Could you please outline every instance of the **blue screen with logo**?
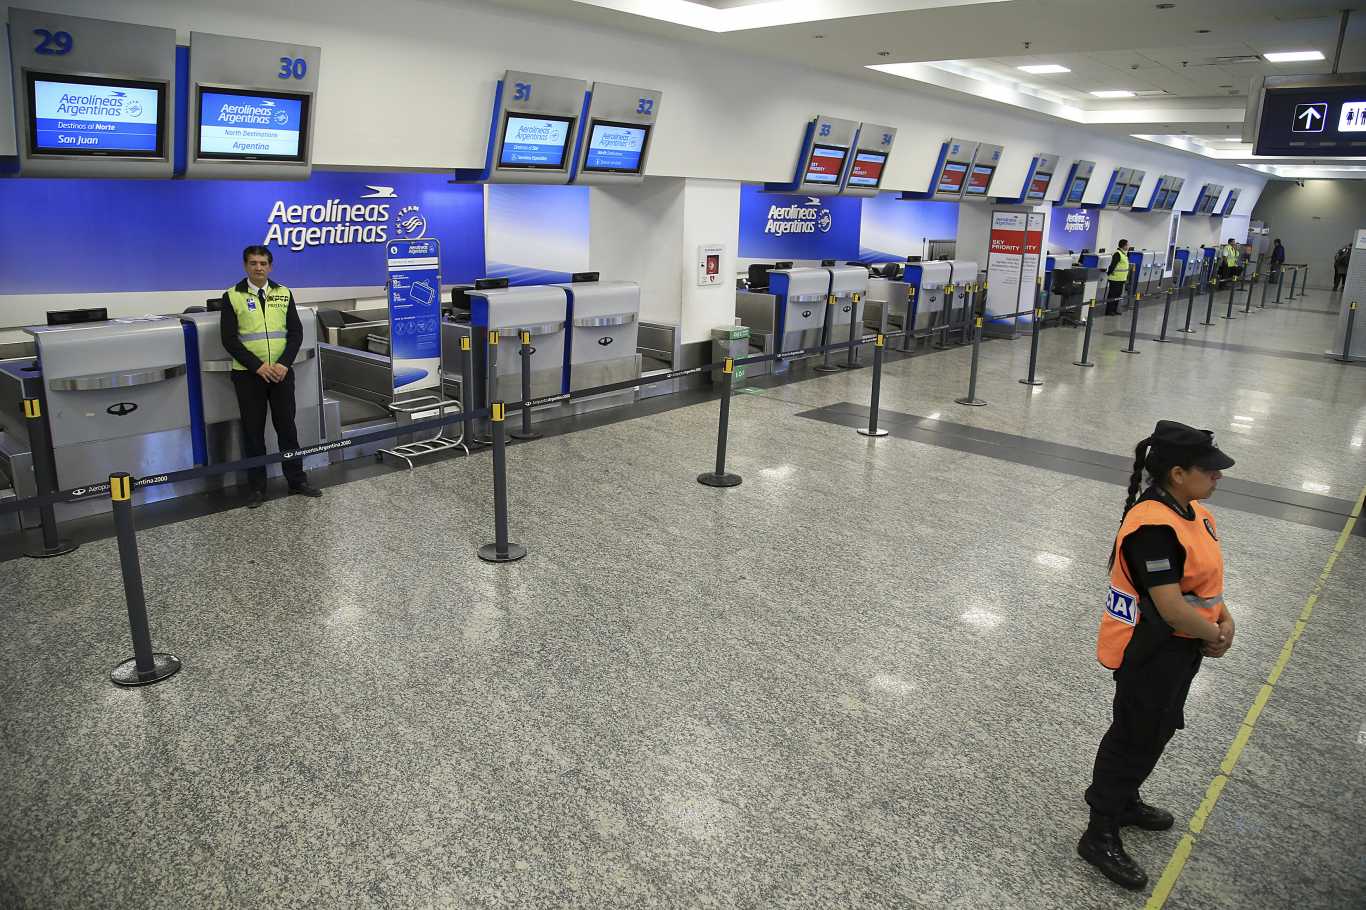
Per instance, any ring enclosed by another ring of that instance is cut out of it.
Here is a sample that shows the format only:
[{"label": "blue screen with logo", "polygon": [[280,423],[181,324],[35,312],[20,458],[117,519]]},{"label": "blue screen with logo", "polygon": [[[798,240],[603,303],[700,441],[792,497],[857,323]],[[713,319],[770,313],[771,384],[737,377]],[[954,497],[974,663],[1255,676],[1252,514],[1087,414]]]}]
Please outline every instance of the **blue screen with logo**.
[{"label": "blue screen with logo", "polygon": [[198,154],[200,158],[286,160],[300,161],[304,159],[304,136],[307,114],[307,96],[200,88]]},{"label": "blue screen with logo", "polygon": [[29,103],[31,115],[29,126],[30,152],[34,154],[76,154],[163,157],[162,128],[165,104],[165,86],[157,83],[70,76],[51,76],[28,72]]},{"label": "blue screen with logo", "polygon": [[593,120],[584,168],[585,171],[612,173],[637,174],[641,171],[643,152],[650,126],[606,122]]},{"label": "blue screen with logo", "polygon": [[573,118],[542,116],[528,116],[508,114],[505,124],[499,166],[509,168],[563,169]]},{"label": "blue screen with logo", "polygon": [[1123,194],[1121,204],[1125,206],[1131,206],[1135,201],[1139,186],[1135,184],[1131,184],[1125,187]]},{"label": "blue screen with logo", "polygon": [[1068,190],[1067,199],[1068,203],[1080,203],[1084,196],[1089,180],[1089,178],[1079,176],[1074,178],[1072,183]]}]

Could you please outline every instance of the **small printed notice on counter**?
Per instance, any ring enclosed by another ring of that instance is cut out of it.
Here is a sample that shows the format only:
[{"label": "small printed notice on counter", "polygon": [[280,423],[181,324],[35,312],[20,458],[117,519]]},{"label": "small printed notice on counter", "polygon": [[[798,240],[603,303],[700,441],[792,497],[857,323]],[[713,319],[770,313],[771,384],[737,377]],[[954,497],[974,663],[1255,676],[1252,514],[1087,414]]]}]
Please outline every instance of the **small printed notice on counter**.
[{"label": "small printed notice on counter", "polygon": [[433,239],[390,241],[387,247],[387,261],[389,278],[388,299],[393,390],[397,392],[439,388],[441,355],[440,336],[441,306],[440,243]]}]

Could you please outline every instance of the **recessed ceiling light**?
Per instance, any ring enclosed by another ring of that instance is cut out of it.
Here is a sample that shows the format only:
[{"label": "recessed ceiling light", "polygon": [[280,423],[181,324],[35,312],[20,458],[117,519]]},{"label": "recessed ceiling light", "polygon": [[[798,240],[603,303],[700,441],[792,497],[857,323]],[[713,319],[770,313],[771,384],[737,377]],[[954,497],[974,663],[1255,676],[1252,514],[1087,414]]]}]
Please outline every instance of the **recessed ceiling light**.
[{"label": "recessed ceiling light", "polygon": [[1169,2],[1165,2],[1161,3],[1157,3],[1155,8],[1161,10],[1165,10],[1174,8],[1176,4]]},{"label": "recessed ceiling light", "polygon": [[1057,64],[1037,64],[1035,65],[1025,65],[1016,67],[1020,70],[1034,75],[1068,73],[1072,71],[1068,68]]},{"label": "recessed ceiling light", "polygon": [[1119,98],[1131,98],[1135,96],[1134,91],[1124,90],[1103,90],[1099,91],[1091,91],[1090,93],[1093,97],[1110,99]]},{"label": "recessed ceiling light", "polygon": [[1203,28],[1195,30],[1197,34],[1208,34],[1212,31],[1209,29]]},{"label": "recessed ceiling light", "polygon": [[814,34],[811,36],[815,39],[824,39],[826,36],[822,34]]},{"label": "recessed ceiling light", "polygon": [[877,51],[877,55],[881,57],[885,57],[890,56],[890,51]]},{"label": "recessed ceiling light", "polygon": [[1264,58],[1269,62],[1278,63],[1320,61],[1325,59],[1324,54],[1316,50],[1309,50],[1305,51],[1273,52],[1264,54]]}]

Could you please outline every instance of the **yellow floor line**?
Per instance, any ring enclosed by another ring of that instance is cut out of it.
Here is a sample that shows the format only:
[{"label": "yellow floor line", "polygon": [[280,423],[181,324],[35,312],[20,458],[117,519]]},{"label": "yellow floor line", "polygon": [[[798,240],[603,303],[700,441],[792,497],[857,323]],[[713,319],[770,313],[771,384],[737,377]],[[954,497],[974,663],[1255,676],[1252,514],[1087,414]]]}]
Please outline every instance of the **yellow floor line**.
[{"label": "yellow floor line", "polygon": [[1255,727],[1256,722],[1272,694],[1276,684],[1292,656],[1295,644],[1302,635],[1320,595],[1352,534],[1366,504],[1366,486],[1359,495],[1327,561],[1303,607],[1302,611],[1276,662],[1244,719],[1220,766],[1221,773],[1216,775],[1165,868],[1145,906],[1145,910],[1161,910],[1180,877],[1195,845],[1197,835],[1201,833],[1241,755]]}]

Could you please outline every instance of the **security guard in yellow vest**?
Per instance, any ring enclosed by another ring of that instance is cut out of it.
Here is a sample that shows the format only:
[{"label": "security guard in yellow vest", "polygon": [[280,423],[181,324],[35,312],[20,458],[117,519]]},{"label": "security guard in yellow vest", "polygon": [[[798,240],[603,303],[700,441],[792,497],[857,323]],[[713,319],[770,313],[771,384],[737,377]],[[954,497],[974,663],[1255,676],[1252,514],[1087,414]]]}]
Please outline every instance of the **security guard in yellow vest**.
[{"label": "security guard in yellow vest", "polygon": [[[268,279],[273,266],[273,255],[266,246],[255,245],[244,248],[243,261],[247,277],[223,293],[220,316],[222,344],[233,359],[232,379],[241,417],[244,458],[266,454],[265,421],[269,410],[281,451],[299,449],[295,420],[295,386],[292,365],[302,343],[302,327],[291,290]],[[317,498],[322,492],[308,482],[300,458],[282,462],[290,493]],[[248,508],[258,508],[265,500],[267,471],[264,466],[248,470]]]},{"label": "security guard in yellow vest", "polygon": [[1120,314],[1119,303],[1123,296],[1129,277],[1131,265],[1128,255],[1129,245],[1127,239],[1121,239],[1108,267],[1107,272],[1108,282],[1105,315],[1116,315]]},{"label": "security guard in yellow vest", "polygon": [[[1138,445],[1122,522],[1111,554],[1109,591],[1101,617],[1096,656],[1115,678],[1112,724],[1100,742],[1086,799],[1090,807],[1090,824],[1077,845],[1078,853],[1114,882],[1136,891],[1147,884],[1147,874],[1126,852],[1119,833],[1123,825],[1163,831],[1175,824],[1171,813],[1143,802],[1139,792],[1176,730],[1184,728],[1184,704],[1203,657],[1222,657],[1232,645],[1235,624],[1224,601],[1224,561],[1214,517],[1199,501],[1212,495],[1223,471],[1235,463],[1215,445],[1212,433],[1171,421],[1159,421],[1153,434]],[[1140,497],[1141,480],[1146,471],[1151,483]]]},{"label": "security guard in yellow vest", "polygon": [[1222,262],[1222,269],[1225,278],[1232,278],[1240,273],[1240,257],[1238,247],[1234,238],[1230,238],[1221,250]]}]

